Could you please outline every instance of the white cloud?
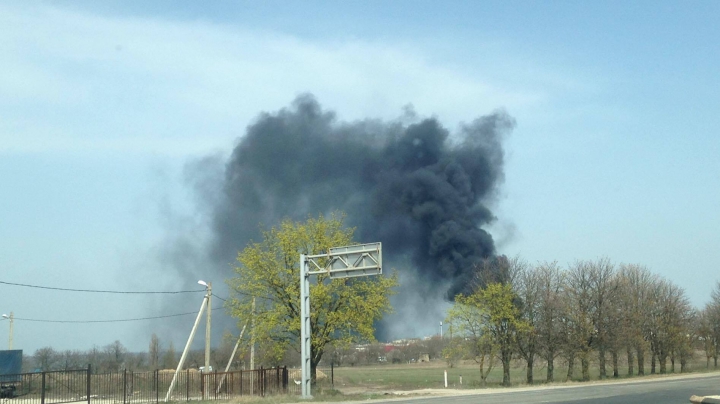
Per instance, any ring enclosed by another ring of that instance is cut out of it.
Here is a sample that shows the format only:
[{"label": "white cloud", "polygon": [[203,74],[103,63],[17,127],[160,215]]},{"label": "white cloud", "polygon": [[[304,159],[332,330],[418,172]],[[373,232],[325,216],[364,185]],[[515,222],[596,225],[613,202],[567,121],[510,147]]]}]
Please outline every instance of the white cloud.
[{"label": "white cloud", "polygon": [[358,40],[346,42],[312,42],[289,36],[201,22],[179,22],[134,18],[108,18],[47,7],[12,7],[5,4],[0,7],[4,29],[0,34],[0,51],[11,56],[0,68],[0,105],[20,104],[13,107],[13,116],[0,127],[1,152],[25,151],[110,150],[128,151],[163,150],[173,153],[196,153],[227,146],[228,139],[238,135],[260,110],[277,110],[301,92],[313,92],[322,104],[338,111],[343,119],[359,119],[367,116],[391,119],[399,114],[401,106],[411,102],[420,113],[434,113],[451,126],[500,107],[514,109],[538,104],[548,96],[536,91],[520,91],[507,87],[500,87],[482,79],[482,70],[472,74],[429,61],[429,55],[398,44],[375,43]]}]

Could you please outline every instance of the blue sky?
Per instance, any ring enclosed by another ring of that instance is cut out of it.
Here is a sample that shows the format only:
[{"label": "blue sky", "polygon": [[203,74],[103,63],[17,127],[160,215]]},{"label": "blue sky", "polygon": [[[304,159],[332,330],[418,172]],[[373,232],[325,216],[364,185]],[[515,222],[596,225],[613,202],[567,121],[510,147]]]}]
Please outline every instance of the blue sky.
[{"label": "blue sky", "polygon": [[[719,3],[666,1],[607,2],[379,2],[181,2],[15,2],[0,3],[0,240],[1,281],[81,288],[165,290],[192,287],[197,279],[173,279],[163,258],[163,245],[177,233],[192,234],[200,244],[207,235],[206,219],[196,210],[182,173],[187,163],[208,155],[228,156],[237,139],[260,112],[285,108],[299,93],[310,92],[343,120],[396,118],[409,102],[420,115],[435,116],[450,128],[502,107],[517,120],[517,127],[506,143],[506,179],[494,209],[499,221],[491,228],[502,253],[521,256],[531,262],[557,259],[561,264],[607,256],[617,263],[641,263],[685,288],[696,306],[704,305],[719,278],[720,207],[720,94]],[[34,319],[121,319],[196,310],[201,296],[169,301],[153,297],[92,296],[0,286],[0,311]],[[65,325],[16,321],[14,346],[31,351],[50,344],[57,349],[85,349],[119,340],[132,349],[145,350],[152,332],[181,346],[187,336],[171,324],[150,322],[137,325]],[[0,323],[0,333],[7,333],[7,321]]]}]

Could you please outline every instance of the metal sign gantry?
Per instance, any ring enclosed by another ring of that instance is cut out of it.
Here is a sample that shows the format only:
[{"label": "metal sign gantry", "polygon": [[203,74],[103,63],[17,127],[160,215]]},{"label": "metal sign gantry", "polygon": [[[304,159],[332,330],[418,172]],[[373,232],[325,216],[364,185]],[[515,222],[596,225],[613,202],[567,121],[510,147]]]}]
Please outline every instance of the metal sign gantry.
[{"label": "metal sign gantry", "polygon": [[310,302],[310,275],[326,274],[332,279],[378,275],[382,274],[382,253],[381,242],[367,244],[330,248],[328,254],[310,255],[300,254],[300,288],[301,310],[301,354],[302,398],[311,398],[311,367],[310,363],[311,343]]}]

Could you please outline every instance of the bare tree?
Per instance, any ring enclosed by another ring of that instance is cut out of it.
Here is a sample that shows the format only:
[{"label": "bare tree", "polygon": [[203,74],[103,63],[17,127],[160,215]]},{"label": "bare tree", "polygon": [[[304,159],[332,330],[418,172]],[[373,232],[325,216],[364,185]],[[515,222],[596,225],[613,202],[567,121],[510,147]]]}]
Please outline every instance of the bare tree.
[{"label": "bare tree", "polygon": [[655,362],[659,362],[660,373],[667,373],[667,360],[678,348],[679,344],[687,339],[689,319],[692,315],[692,307],[683,289],[662,278],[654,284],[650,298],[651,305],[648,318],[647,337],[650,342],[653,355],[651,366],[651,373],[655,373]]},{"label": "bare tree", "polygon": [[520,317],[527,325],[523,332],[518,333],[517,339],[518,351],[521,357],[525,360],[527,365],[526,374],[526,383],[533,384],[533,374],[534,360],[539,350],[539,340],[538,327],[541,320],[541,280],[539,272],[528,266],[525,262],[518,259],[514,264],[513,289],[514,289],[519,301],[517,303],[520,308]]},{"label": "bare tree", "polygon": [[35,363],[35,367],[43,371],[54,370],[60,359],[60,355],[51,347],[44,347],[35,351],[33,358]]},{"label": "bare tree", "polygon": [[125,355],[124,366],[126,370],[135,371],[144,370],[148,369],[148,354],[145,352],[137,352],[133,353],[128,351]]},{"label": "bare tree", "polygon": [[90,365],[92,371],[96,372],[100,371],[101,356],[102,356],[100,351],[97,346],[93,345],[93,346],[85,355],[86,362]]},{"label": "bare tree", "polygon": [[601,258],[596,261],[586,263],[589,273],[591,300],[591,320],[593,325],[595,337],[593,342],[598,351],[600,378],[603,379],[607,376],[606,369],[606,354],[612,343],[613,334],[610,330],[614,329],[614,324],[615,318],[612,306],[612,301],[616,298],[617,284],[614,278],[615,274],[614,267],[608,258]]},{"label": "bare tree", "polygon": [[563,297],[565,290],[565,274],[561,271],[556,262],[538,264],[535,270],[539,285],[538,308],[538,319],[534,326],[537,332],[537,341],[540,355],[547,363],[547,382],[554,382],[554,360],[561,352],[562,348],[566,343],[566,334],[563,326],[566,315],[566,307]]},{"label": "bare tree", "polygon": [[173,369],[177,366],[177,362],[176,353],[173,342],[170,340],[168,348],[163,357],[162,361],[162,365],[164,369]]},{"label": "bare tree", "polygon": [[708,318],[710,323],[710,334],[714,363],[714,367],[718,368],[718,353],[720,353],[720,282],[719,280],[711,294],[711,300],[706,309]]},{"label": "bare tree", "polygon": [[110,344],[109,344],[103,348],[104,359],[103,363],[103,367],[105,371],[113,372],[117,372],[123,367],[127,350],[118,340],[117,340]]},{"label": "bare tree", "polygon": [[699,311],[693,307],[689,307],[683,314],[683,318],[681,320],[684,331],[678,335],[678,343],[675,351],[679,356],[681,369],[680,370],[681,373],[688,371],[688,361],[693,358],[695,344],[698,340],[698,336],[696,324],[698,323]]},{"label": "bare tree", "polygon": [[566,295],[568,300],[566,323],[567,337],[565,349],[568,361],[568,380],[572,377],[572,371],[575,354],[579,354],[582,370],[582,380],[586,381],[590,380],[589,369],[590,354],[596,338],[596,331],[593,316],[594,303],[593,288],[594,284],[591,263],[586,261],[577,261],[568,272]]},{"label": "bare tree", "polygon": [[713,318],[712,307],[710,303],[708,303],[703,310],[699,312],[697,323],[697,333],[698,339],[702,342],[702,346],[706,357],[706,368],[709,368],[711,358],[715,358],[715,367],[717,367],[717,341],[714,334],[714,325],[718,323],[713,323]]},{"label": "bare tree", "polygon": [[160,359],[161,345],[160,341],[157,335],[153,332],[149,346],[148,357],[149,361],[149,365],[151,369],[157,369],[160,363]]},{"label": "bare tree", "polygon": [[634,363],[637,358],[637,375],[644,375],[644,368],[646,345],[646,326],[650,305],[650,293],[657,279],[645,266],[632,265],[622,265],[618,274],[618,300],[621,316],[619,322],[621,332],[619,336],[626,348],[628,367],[628,375],[634,375]]},{"label": "bare tree", "polygon": [[59,354],[59,364],[58,368],[65,370],[72,370],[79,369],[83,368],[85,364],[82,362],[83,355],[80,351],[76,350],[67,350]]}]

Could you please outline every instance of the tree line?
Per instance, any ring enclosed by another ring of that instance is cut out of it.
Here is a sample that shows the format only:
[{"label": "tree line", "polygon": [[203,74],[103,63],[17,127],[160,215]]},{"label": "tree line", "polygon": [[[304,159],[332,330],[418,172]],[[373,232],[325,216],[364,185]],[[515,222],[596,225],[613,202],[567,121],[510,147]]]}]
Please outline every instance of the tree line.
[{"label": "tree line", "polygon": [[[124,370],[135,371],[153,371],[159,369],[175,369],[178,363],[180,354],[176,349],[172,341],[164,345],[156,334],[152,334],[147,352],[130,352],[119,340],[101,347],[95,346],[88,350],[56,350],[49,346],[38,349],[31,355],[23,356],[23,372],[85,369],[89,365],[94,373],[110,373]],[[224,369],[234,346],[230,338],[225,338],[220,345],[211,349],[210,362],[214,369]],[[204,349],[189,350],[184,367],[196,369],[204,365]],[[232,364],[231,369],[237,369],[242,367],[244,358],[240,358]]]},{"label": "tree line", "polygon": [[[531,265],[519,258],[501,257],[484,261],[477,269],[471,293],[456,295],[454,306],[449,310],[447,319],[454,331],[454,336],[443,352],[449,362],[465,359],[477,361],[483,383],[497,362],[503,367],[503,385],[510,385],[510,362],[517,358],[527,363],[526,383],[533,384],[534,362],[539,359],[547,364],[546,382],[555,382],[555,363],[560,360],[567,364],[567,381],[573,377],[576,361],[580,364],[581,380],[590,380],[590,365],[596,358],[600,378],[619,377],[622,372],[629,376],[646,374],[646,361],[650,360],[650,374],[672,372],[679,366],[680,372],[688,371],[689,360],[699,352],[704,352],[707,367],[716,366],[720,340],[720,281],[716,285],[709,302],[701,310],[693,307],[683,289],[641,265],[627,264],[615,265],[607,258],[578,261],[563,269],[556,261]],[[620,370],[621,362],[627,369]]]}]

